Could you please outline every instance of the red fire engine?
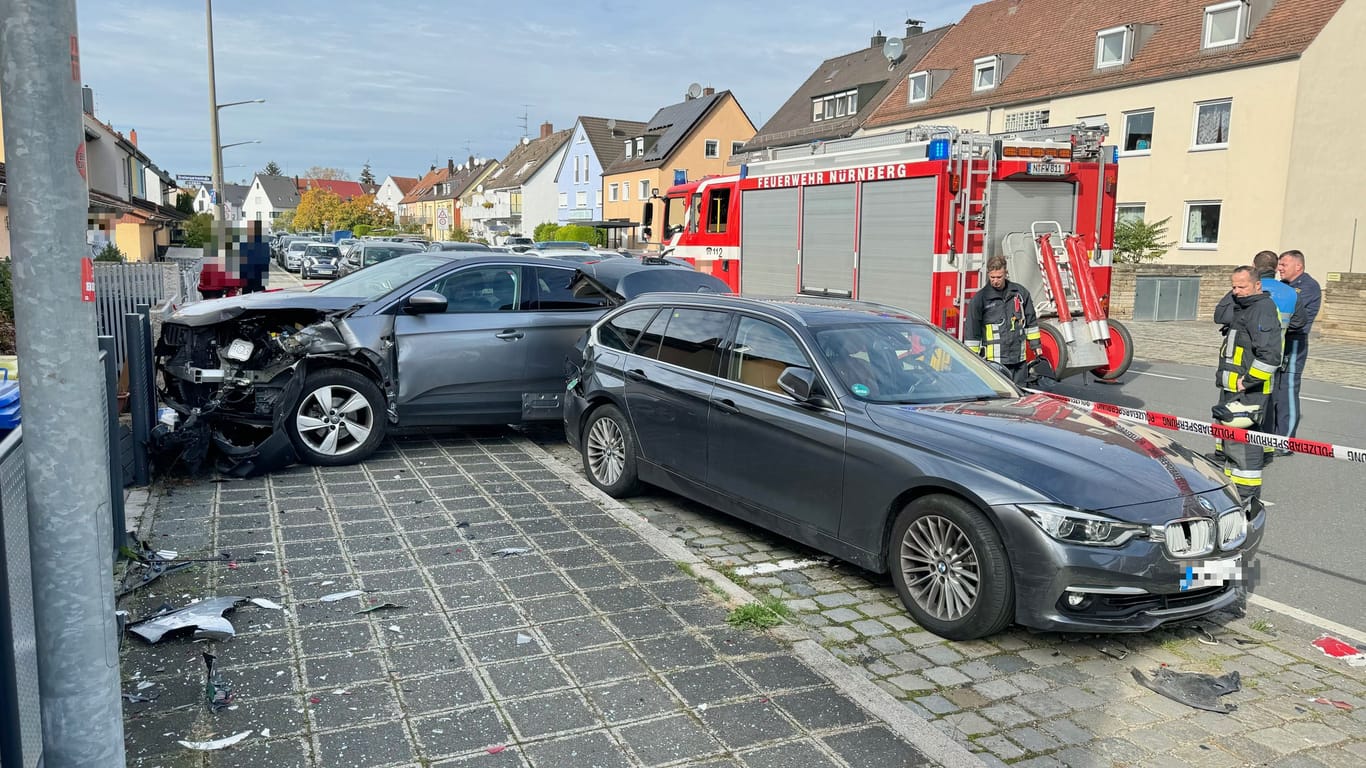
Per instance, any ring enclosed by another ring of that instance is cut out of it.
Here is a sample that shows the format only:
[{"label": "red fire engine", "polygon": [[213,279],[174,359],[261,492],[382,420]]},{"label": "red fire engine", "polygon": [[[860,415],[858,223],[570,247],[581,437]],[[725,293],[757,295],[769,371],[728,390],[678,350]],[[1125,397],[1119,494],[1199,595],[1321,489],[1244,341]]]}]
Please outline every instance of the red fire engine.
[{"label": "red fire engine", "polygon": [[1043,335],[1043,355],[1059,378],[1087,371],[1110,381],[1125,373],[1133,357],[1131,337],[1122,324],[1107,318],[1117,169],[1105,140],[1107,128],[1078,126],[992,136],[937,125],[890,133],[763,150],[748,155],[737,173],[677,184],[644,206],[644,236],[665,255],[681,258],[726,281],[735,290],[757,295],[814,295],[846,297],[908,309],[962,338],[963,308],[982,283],[986,257],[998,253],[1007,257],[1011,279],[1025,286],[1034,297]]}]

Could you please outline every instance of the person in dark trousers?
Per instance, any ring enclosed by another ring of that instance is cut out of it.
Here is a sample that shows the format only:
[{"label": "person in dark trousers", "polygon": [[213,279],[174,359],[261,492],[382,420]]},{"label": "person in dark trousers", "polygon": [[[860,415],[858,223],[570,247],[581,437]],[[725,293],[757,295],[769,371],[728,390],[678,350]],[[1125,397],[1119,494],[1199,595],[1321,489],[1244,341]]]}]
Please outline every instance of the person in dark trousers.
[{"label": "person in dark trousers", "polygon": [[[1279,436],[1294,437],[1301,419],[1300,401],[1302,376],[1309,349],[1309,336],[1314,322],[1320,310],[1322,295],[1319,283],[1305,272],[1305,256],[1299,250],[1288,250],[1280,255],[1278,265],[1281,281],[1296,291],[1297,300],[1286,329],[1283,371],[1273,395],[1275,422],[1272,431]],[[1276,456],[1292,456],[1293,452],[1278,449]]]},{"label": "person in dark trousers", "polygon": [[248,223],[245,239],[240,245],[242,275],[244,282],[243,293],[258,292],[264,290],[270,263],[270,250],[262,235],[262,221],[251,219]]},{"label": "person in dark trousers", "polygon": [[[1278,279],[1278,256],[1274,251],[1265,250],[1254,256],[1253,267],[1259,279],[1262,291],[1272,297],[1277,309],[1284,343],[1284,335],[1295,308],[1297,297],[1295,290]],[[1273,390],[1273,396],[1268,415],[1263,418],[1263,425],[1273,430],[1276,422],[1276,404]],[[1270,446],[1264,447],[1265,463],[1271,463],[1275,455],[1275,448]],[[1277,382],[1281,381],[1283,377],[1277,375]]]},{"label": "person in dark trousers", "polygon": [[[1275,302],[1269,294],[1263,292],[1252,266],[1239,266],[1230,277],[1231,291],[1217,304],[1213,320],[1224,327],[1224,341],[1216,374],[1220,400],[1213,410],[1214,418],[1225,425],[1257,430],[1262,428],[1274,386],[1273,381],[1281,360],[1282,332]],[[1225,472],[1245,500],[1260,498],[1264,455],[1262,446],[1230,441],[1224,444]]]},{"label": "person in dark trousers", "polygon": [[1032,298],[1025,287],[1008,280],[1007,263],[1005,257],[997,255],[990,258],[987,264],[988,283],[975,294],[969,303],[965,320],[964,343],[974,352],[1005,366],[1016,384],[1023,387],[1029,383],[1029,367],[1026,360],[1026,346],[1038,357],[1041,351],[1041,335]]}]

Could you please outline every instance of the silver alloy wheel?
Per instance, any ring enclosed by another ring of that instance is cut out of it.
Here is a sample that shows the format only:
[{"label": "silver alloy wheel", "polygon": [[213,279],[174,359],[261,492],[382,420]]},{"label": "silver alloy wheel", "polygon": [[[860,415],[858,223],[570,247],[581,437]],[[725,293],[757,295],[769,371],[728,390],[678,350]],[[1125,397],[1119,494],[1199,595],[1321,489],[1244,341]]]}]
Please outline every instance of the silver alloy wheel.
[{"label": "silver alloy wheel", "polygon": [[980,565],[975,551],[965,532],[946,517],[927,515],[916,520],[909,526],[900,545],[900,561],[908,592],[918,605],[940,621],[953,621],[963,618],[975,605],[980,585]]},{"label": "silver alloy wheel", "polygon": [[299,435],[310,448],[320,454],[331,456],[345,455],[358,449],[366,440],[374,427],[375,414],[365,397],[350,387],[342,385],[326,385],[318,388],[304,397],[296,413],[296,428]]},{"label": "silver alloy wheel", "polygon": [[614,419],[605,417],[595,421],[589,431],[586,441],[586,450],[590,469],[595,479],[604,485],[613,485],[620,479],[624,471],[626,450],[625,439],[619,426]]}]

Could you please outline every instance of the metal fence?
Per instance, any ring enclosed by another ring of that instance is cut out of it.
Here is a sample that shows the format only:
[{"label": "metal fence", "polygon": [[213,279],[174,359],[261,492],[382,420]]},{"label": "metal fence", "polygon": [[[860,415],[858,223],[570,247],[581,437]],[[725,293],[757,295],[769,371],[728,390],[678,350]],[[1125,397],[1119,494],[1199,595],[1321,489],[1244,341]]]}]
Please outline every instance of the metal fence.
[{"label": "metal fence", "polygon": [[125,333],[125,315],[136,312],[139,304],[157,308],[167,303],[178,304],[184,300],[179,269],[175,263],[96,263],[94,271],[98,321],[98,334],[114,336],[117,351],[116,366],[122,366],[127,357],[127,343]]},{"label": "metal fence", "polygon": [[39,764],[42,744],[33,603],[32,578],[30,567],[25,471],[21,429],[15,429],[0,445],[0,580],[5,588],[0,594],[0,763],[6,768],[31,768]]},{"label": "metal fence", "polygon": [[172,247],[167,250],[164,257],[167,263],[172,263],[176,265],[179,271],[180,281],[180,295],[184,303],[190,303],[201,299],[198,289],[203,263],[203,254],[202,249],[196,248]]}]

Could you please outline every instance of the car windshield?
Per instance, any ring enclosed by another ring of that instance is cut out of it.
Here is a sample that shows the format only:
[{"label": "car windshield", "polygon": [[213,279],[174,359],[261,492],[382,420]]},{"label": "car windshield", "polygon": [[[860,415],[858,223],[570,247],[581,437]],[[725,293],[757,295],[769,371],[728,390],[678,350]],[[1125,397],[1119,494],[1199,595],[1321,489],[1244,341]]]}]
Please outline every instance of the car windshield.
[{"label": "car windshield", "polygon": [[288,249],[291,251],[304,251],[307,247],[307,243],[303,241],[294,241],[290,243]]},{"label": "car windshield", "polygon": [[309,246],[306,251],[306,255],[321,258],[337,258],[339,255],[339,249],[333,246]]},{"label": "car windshield", "polygon": [[1019,396],[1012,384],[983,360],[946,334],[928,325],[905,322],[869,322],[817,328],[815,334],[819,350],[844,385],[856,398],[875,403],[930,404],[984,400]]},{"label": "car windshield", "polygon": [[363,256],[365,265],[367,266],[387,261],[403,255],[424,252],[421,248],[399,245],[394,246],[366,247]]},{"label": "car windshield", "polygon": [[389,260],[352,273],[329,284],[315,289],[314,293],[321,295],[343,296],[372,301],[379,298],[439,266],[450,263],[449,257],[434,254],[416,253],[405,258]]}]

